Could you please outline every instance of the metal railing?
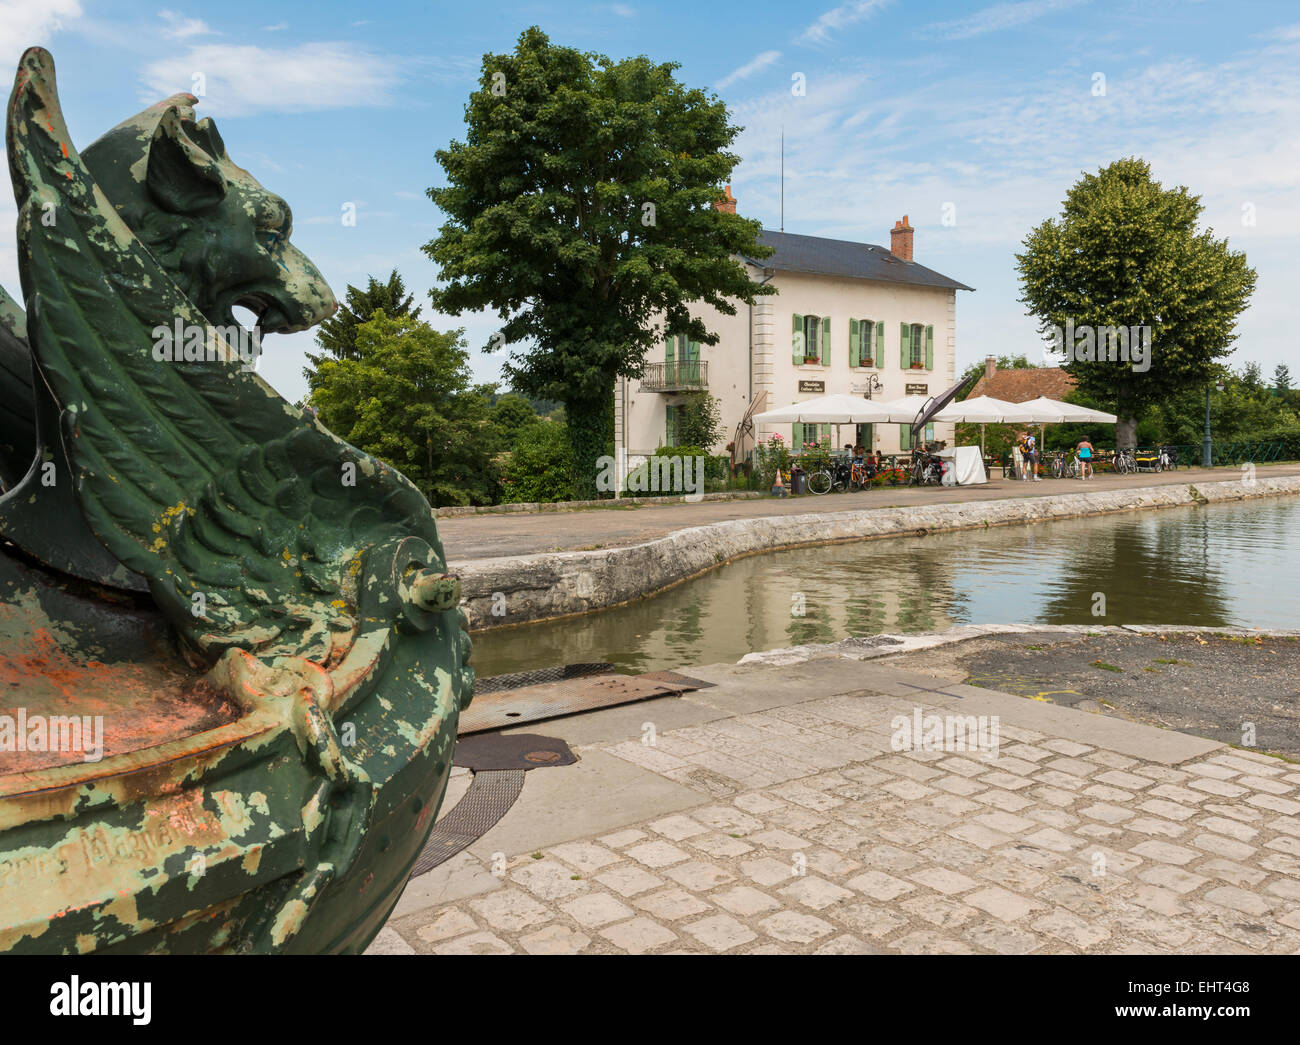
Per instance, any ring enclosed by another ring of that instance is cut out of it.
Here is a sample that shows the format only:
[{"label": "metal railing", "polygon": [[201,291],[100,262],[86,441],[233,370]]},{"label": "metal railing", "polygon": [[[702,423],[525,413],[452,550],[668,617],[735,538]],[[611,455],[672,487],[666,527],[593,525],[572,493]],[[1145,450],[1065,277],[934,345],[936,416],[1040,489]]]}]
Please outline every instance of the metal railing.
[{"label": "metal railing", "polygon": [[641,382],[641,388],[646,391],[659,392],[669,392],[708,389],[708,361],[683,361],[650,363],[645,366]]}]

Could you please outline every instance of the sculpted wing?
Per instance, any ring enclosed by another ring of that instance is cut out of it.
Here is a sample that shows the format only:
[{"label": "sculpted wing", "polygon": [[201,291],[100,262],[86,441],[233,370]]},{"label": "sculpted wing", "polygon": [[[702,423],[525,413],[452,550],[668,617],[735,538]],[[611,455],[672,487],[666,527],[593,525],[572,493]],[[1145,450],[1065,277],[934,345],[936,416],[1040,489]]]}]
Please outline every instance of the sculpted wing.
[{"label": "sculpted wing", "polygon": [[180,323],[208,328],[204,318],[116,213],[73,148],[59,107],[51,59],[34,48],[21,61],[7,128],[11,172],[19,208],[19,253],[29,339],[42,373],[63,410],[62,425],[82,509],[97,538],[129,568],[148,578],[152,595],[189,642],[211,660],[235,645],[265,656],[291,653],[324,662],[336,657],[359,626],[358,594],[365,548],[406,537],[423,538],[446,569],[428,502],[401,474],[353,448],[287,403],[208,330],[223,358],[218,361],[168,362],[154,359],[155,327]]}]

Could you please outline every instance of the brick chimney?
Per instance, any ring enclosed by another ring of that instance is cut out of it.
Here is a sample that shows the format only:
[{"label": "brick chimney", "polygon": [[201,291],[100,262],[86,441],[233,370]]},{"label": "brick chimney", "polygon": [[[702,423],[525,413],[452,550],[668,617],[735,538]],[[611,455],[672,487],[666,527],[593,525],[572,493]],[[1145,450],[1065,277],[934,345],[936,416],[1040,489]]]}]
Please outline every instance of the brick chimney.
[{"label": "brick chimney", "polygon": [[913,261],[913,238],[914,230],[909,223],[908,216],[905,215],[900,221],[896,221],[895,225],[891,232],[891,252],[900,259],[909,262]]},{"label": "brick chimney", "polygon": [[735,214],[736,212],[737,202],[731,191],[731,187],[729,183],[725,188],[724,195],[716,201],[714,205],[717,210],[724,213]]},{"label": "brick chimney", "polygon": [[990,355],[986,357],[984,372],[985,379],[991,379],[997,371],[996,356]]}]

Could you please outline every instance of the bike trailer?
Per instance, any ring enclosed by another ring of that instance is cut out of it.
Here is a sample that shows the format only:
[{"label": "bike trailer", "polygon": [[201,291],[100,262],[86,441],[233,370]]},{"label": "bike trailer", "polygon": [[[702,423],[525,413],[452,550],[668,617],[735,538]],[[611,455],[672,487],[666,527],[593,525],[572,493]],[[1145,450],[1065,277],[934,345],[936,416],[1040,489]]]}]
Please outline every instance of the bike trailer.
[{"label": "bike trailer", "polygon": [[1160,453],[1156,450],[1139,450],[1135,452],[1135,461],[1136,469],[1140,471],[1157,471],[1161,470]]}]

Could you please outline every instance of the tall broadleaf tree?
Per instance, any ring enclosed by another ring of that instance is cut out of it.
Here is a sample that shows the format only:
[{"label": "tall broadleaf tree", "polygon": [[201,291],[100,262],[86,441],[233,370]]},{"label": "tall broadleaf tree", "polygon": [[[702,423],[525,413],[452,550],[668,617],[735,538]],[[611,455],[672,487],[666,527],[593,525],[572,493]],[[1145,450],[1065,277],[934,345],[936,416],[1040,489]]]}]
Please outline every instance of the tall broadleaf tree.
[{"label": "tall broadleaf tree", "polygon": [[355,328],[355,351],[342,359],[325,358],[309,378],[309,401],[323,424],[354,446],[395,466],[417,485],[434,506],[495,503],[501,489],[492,457],[501,441],[489,413],[488,400],[495,386],[474,384],[461,330],[442,332],[408,315],[388,317],[382,309]]},{"label": "tall broadleaf tree", "polygon": [[726,314],[772,289],[752,282],[737,256],[759,259],[771,252],[758,243],[759,223],[714,208],[739,158],[727,150],[741,129],[730,124],[724,102],[677,82],[674,63],[655,64],[643,56],[619,61],[554,44],[535,26],[521,34],[513,53],[484,55],[479,87],[466,104],[466,139],[436,153],[448,183],[427,193],[448,219],[424,250],[441,268],[442,285],[429,293],[435,309],[454,315],[489,308],[504,324],[486,348],[520,345],[503,369],[511,384],[524,395],[563,402],[572,451],[575,498],[596,496],[597,458],[613,449],[613,392],[618,377],[640,377],[645,357],[670,335],[684,334],[694,341],[715,345],[719,338],[689,313],[692,302],[706,302]]},{"label": "tall broadleaf tree", "polygon": [[349,285],[338,312],[321,323],[316,332],[316,342],[323,351],[318,354],[306,353],[312,367],[303,370],[309,381],[312,370],[318,368],[323,360],[356,358],[357,328],[370,320],[376,311],[383,310],[388,317],[394,319],[405,316],[418,321],[422,307],[414,305],[413,295],[407,294],[402,278],[395,268],[384,283],[370,275],[366,288],[362,289]]},{"label": "tall broadleaf tree", "polygon": [[1069,190],[1060,219],[1048,219],[1031,231],[1017,257],[1024,302],[1046,336],[1053,325],[1064,330],[1068,319],[1076,326],[1150,326],[1151,334],[1150,368],[1136,373],[1129,364],[1100,359],[1090,361],[1071,358],[1063,367],[1075,376],[1082,395],[1112,406],[1119,419],[1116,436],[1118,446],[1134,446],[1138,420],[1148,408],[1184,391],[1205,385],[1223,372],[1221,360],[1232,352],[1237,320],[1253,292],[1256,278],[1243,253],[1230,251],[1227,241],[1195,228],[1203,207],[1184,185],[1168,190],[1152,179],[1149,165],[1139,158],[1125,158],[1081,179]]}]

